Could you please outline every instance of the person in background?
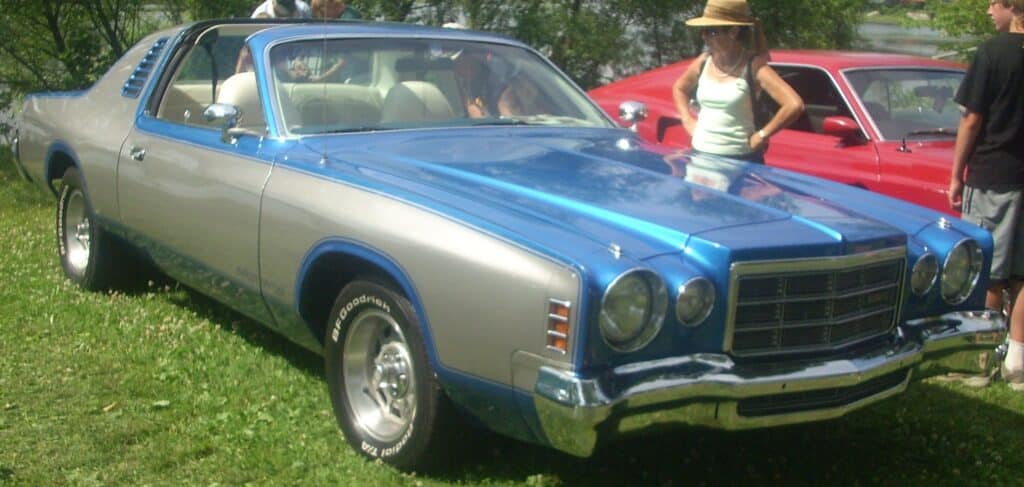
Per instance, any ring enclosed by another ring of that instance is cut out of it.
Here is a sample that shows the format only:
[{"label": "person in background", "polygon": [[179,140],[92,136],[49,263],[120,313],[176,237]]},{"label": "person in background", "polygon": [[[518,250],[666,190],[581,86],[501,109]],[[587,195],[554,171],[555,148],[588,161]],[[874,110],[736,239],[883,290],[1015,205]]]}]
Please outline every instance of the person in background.
[{"label": "person in background", "polygon": [[[249,50],[247,46],[243,46],[239,52],[236,62],[235,73],[254,71],[253,61]],[[252,18],[257,19],[267,19],[271,17],[265,12],[260,12],[253,15]]]},{"label": "person in background", "polygon": [[[346,60],[339,52],[327,53],[322,49],[315,49],[302,53],[299,57],[299,62],[303,63],[308,72],[307,80],[313,82],[328,81],[338,78],[337,74],[345,66]],[[312,0],[311,7],[314,19],[327,20],[351,20],[362,19],[361,14],[355,9],[349,6],[345,0]]]},{"label": "person in background", "polygon": [[348,2],[341,0],[312,0],[311,3],[313,18],[324,19],[357,20],[362,18],[361,12],[352,7],[348,6]]},{"label": "person in background", "polygon": [[289,18],[304,19],[308,19],[312,17],[310,6],[304,0],[267,0],[258,6],[251,14],[251,18],[258,18],[262,14],[266,15],[270,18],[277,18],[284,19]]},{"label": "person in background", "polygon": [[[1001,369],[1002,376],[1014,390],[1024,391],[1024,289],[1024,226],[1022,208],[1024,197],[1024,69],[1024,0],[990,0],[988,12],[999,34],[979,46],[954,100],[965,108],[958,129],[949,189],[949,201],[953,209],[962,210],[962,218],[989,230],[993,236],[995,247],[986,302],[989,309],[1009,309],[1010,332],[1008,351]],[[1003,302],[1003,290],[1009,291],[1010,303]]]},{"label": "person in background", "polygon": [[[697,58],[675,82],[673,88],[673,98],[684,128],[692,137],[694,151],[761,163],[768,139],[774,134],[794,122],[803,111],[803,102],[797,93],[768,65],[768,52],[759,21],[753,17],[746,0],[708,0],[702,17],[687,20],[686,25],[699,28],[708,51]],[[754,99],[762,93],[767,93],[779,106],[778,111],[761,126],[756,126]],[[696,118],[690,111],[690,102],[695,97],[701,108]]]}]

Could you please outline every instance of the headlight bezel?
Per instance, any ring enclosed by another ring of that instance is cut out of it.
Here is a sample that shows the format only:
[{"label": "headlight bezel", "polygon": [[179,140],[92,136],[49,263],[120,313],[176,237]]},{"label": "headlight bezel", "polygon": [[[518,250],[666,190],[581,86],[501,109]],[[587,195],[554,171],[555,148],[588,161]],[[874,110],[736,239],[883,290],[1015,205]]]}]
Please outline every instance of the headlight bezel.
[{"label": "headlight bezel", "polygon": [[[945,303],[952,305],[959,305],[966,301],[975,290],[979,281],[984,262],[984,253],[980,245],[975,239],[965,238],[953,245],[947,253],[943,261],[940,288],[940,294]],[[970,245],[966,255],[970,259],[967,279],[958,286],[957,294],[950,296],[946,293],[947,275],[953,258],[959,249]]]},{"label": "headlight bezel", "polygon": [[[920,256],[914,264],[911,273],[910,287],[913,294],[919,297],[925,296],[935,289],[935,285],[939,281],[939,277],[942,272],[943,268],[940,264],[937,256],[933,252],[927,251]],[[934,267],[934,270],[928,283],[923,290],[918,290],[915,286],[915,279],[920,267],[927,262],[931,262]]]},{"label": "headlight bezel", "polygon": [[[668,295],[664,282],[660,276],[652,270],[644,268],[633,268],[619,274],[605,289],[601,299],[598,311],[598,328],[603,341],[612,349],[622,353],[631,352],[644,348],[655,338],[664,325],[666,310],[668,303]],[[609,337],[610,332],[607,327],[611,324],[620,329],[620,324],[616,323],[608,311],[609,300],[614,291],[628,279],[635,276],[641,278],[645,286],[649,302],[647,308],[646,318],[639,328],[638,332],[621,340]]]},{"label": "headlight bezel", "polygon": [[[699,326],[709,317],[714,308],[717,298],[717,293],[713,282],[703,276],[697,276],[688,280],[677,289],[676,300],[674,306],[675,317],[679,324],[685,327],[691,328]],[[689,318],[682,315],[681,304],[685,293],[691,289],[701,288],[705,289],[707,300],[702,309],[692,317]]]}]

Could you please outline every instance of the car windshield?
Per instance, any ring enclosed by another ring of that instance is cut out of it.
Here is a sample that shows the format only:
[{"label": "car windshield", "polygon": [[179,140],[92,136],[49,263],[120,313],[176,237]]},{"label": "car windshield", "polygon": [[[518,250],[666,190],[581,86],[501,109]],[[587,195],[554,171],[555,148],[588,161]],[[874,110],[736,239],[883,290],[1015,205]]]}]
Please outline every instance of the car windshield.
[{"label": "car windshield", "polygon": [[501,125],[535,125],[589,127],[613,127],[607,118],[569,81],[534,53],[526,49],[506,45],[431,39],[320,39],[279,44],[271,48],[269,58],[276,97],[284,127],[289,134],[317,134],[414,128]]},{"label": "car windshield", "polygon": [[896,140],[906,137],[920,136],[947,137],[954,134],[962,112],[953,98],[964,76],[964,72],[920,69],[872,69],[852,71],[845,74],[872,120],[885,139]]}]

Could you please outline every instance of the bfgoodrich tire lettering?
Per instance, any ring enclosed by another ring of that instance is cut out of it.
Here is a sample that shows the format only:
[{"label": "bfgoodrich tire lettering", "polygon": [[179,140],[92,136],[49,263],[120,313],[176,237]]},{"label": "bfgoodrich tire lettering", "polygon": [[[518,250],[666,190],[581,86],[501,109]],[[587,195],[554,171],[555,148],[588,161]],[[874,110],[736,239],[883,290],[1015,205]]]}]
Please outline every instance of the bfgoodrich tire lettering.
[{"label": "bfgoodrich tire lettering", "polygon": [[405,470],[421,469],[435,464],[442,448],[434,448],[451,429],[445,426],[449,421],[450,407],[429,366],[418,319],[409,301],[402,295],[378,283],[362,280],[349,284],[339,293],[329,318],[325,339],[325,371],[334,413],[346,439],[353,448],[369,458],[378,459]]}]

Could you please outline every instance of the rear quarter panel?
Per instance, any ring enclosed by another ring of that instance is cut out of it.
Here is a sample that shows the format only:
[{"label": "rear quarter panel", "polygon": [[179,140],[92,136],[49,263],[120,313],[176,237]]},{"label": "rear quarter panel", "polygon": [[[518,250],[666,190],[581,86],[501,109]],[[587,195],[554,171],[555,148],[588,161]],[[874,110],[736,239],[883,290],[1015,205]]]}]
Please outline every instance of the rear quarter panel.
[{"label": "rear quarter panel", "polygon": [[[164,31],[147,37],[133,47],[99,80],[89,89],[77,92],[38,93],[27,96],[18,124],[22,162],[34,181],[46,190],[52,190],[51,181],[60,178],[63,174],[50,174],[49,162],[56,152],[63,152],[79,166],[94,210],[97,215],[112,219],[118,218],[115,182],[115,173],[120,148],[134,121],[137,109],[143,96],[133,98],[121,95],[122,87],[143,56],[157,39],[173,35],[173,31]],[[149,76],[149,83],[157,76],[155,72]]]}]

